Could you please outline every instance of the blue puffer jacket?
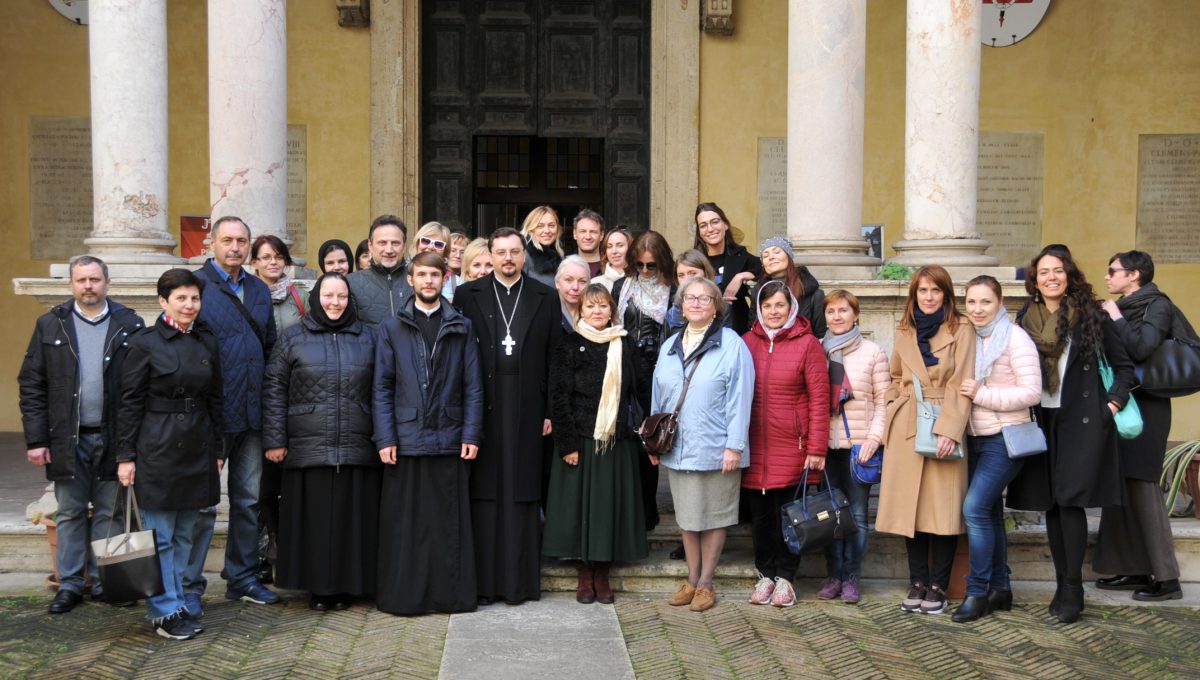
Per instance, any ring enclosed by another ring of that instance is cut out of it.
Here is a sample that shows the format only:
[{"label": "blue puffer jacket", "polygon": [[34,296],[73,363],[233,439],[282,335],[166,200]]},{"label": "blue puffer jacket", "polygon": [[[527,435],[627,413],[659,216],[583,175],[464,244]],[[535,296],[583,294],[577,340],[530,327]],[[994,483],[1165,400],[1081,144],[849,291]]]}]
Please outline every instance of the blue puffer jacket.
[{"label": "blue puffer jacket", "polygon": [[[239,299],[217,269],[214,260],[210,259],[195,273],[205,281],[200,317],[216,335],[219,344],[224,390],[224,433],[231,434],[262,430],[261,403],[261,391],[266,359],[275,342],[276,332],[269,289],[261,280],[247,273],[243,273],[243,301]],[[237,308],[242,303],[257,323],[263,334],[262,341]]]},{"label": "blue puffer jacket", "polygon": [[742,452],[741,468],[748,467],[750,455],[748,437],[750,413],[754,394],[755,372],[752,355],[741,338],[732,330],[712,323],[698,349],[684,362],[680,333],[671,336],[663,347],[654,371],[651,413],[673,412],[678,402],[685,377],[696,361],[700,360],[679,415],[679,426],[672,453],[661,456],[661,465],[673,470],[698,471],[720,470],[725,448]]},{"label": "blue puffer jacket", "polygon": [[375,443],[378,449],[396,445],[398,455],[459,455],[463,443],[479,445],[482,437],[483,405],[484,396],[478,344],[469,320],[443,299],[441,307],[443,322],[432,351],[432,371],[427,368],[425,342],[414,319],[414,299],[410,296],[395,318],[385,320],[377,331],[373,409]]}]

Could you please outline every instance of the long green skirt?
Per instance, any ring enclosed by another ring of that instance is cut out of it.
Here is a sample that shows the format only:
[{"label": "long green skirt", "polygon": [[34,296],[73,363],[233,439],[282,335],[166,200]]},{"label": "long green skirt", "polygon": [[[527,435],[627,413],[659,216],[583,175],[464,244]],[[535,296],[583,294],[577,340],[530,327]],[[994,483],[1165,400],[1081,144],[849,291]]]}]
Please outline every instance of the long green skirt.
[{"label": "long green skirt", "polygon": [[597,455],[595,441],[589,438],[580,444],[579,466],[568,466],[559,455],[552,459],[543,542],[543,554],[550,557],[598,562],[631,561],[643,559],[648,555],[637,457],[642,454],[634,439],[620,438],[602,455]]}]

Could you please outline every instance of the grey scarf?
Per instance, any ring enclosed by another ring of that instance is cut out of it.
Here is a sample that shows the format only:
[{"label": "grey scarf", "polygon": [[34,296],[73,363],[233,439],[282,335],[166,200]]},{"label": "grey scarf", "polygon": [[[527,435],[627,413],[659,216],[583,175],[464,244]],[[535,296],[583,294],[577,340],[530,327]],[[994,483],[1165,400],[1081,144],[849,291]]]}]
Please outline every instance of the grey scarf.
[{"label": "grey scarf", "polygon": [[[975,380],[981,382],[990,375],[993,365],[1008,347],[1013,325],[1005,310],[1000,308],[993,319],[983,326],[976,328]],[[990,342],[985,344],[984,339],[990,337]]]},{"label": "grey scarf", "polygon": [[841,334],[835,334],[831,331],[827,331],[821,341],[824,350],[830,362],[844,363],[842,359],[845,352],[852,352],[861,344],[862,338],[860,327],[856,324],[851,330]]}]

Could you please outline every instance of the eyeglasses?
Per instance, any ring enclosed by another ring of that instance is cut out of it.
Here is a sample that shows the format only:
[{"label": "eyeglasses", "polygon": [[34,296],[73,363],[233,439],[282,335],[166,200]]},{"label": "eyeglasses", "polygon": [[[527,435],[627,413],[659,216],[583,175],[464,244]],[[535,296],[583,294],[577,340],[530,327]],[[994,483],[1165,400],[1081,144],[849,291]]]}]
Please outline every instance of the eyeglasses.
[{"label": "eyeglasses", "polygon": [[698,231],[709,231],[718,229],[723,222],[720,218],[715,218],[707,222],[698,222],[697,227]]},{"label": "eyeglasses", "polygon": [[419,241],[419,245],[425,247],[431,247],[437,250],[444,250],[446,245],[445,241],[428,237],[420,237]]},{"label": "eyeglasses", "polygon": [[1118,272],[1128,272],[1131,270],[1120,268],[1109,267],[1107,271],[1109,276],[1114,276]]},{"label": "eyeglasses", "polygon": [[256,258],[257,261],[265,263],[271,263],[275,262],[286,263],[286,259],[281,255],[263,255]]},{"label": "eyeglasses", "polygon": [[690,305],[709,305],[713,303],[715,299],[712,295],[686,295],[682,298],[684,303]]},{"label": "eyeglasses", "polygon": [[656,263],[652,262],[643,262],[639,261],[634,263],[635,267],[640,270],[644,270],[648,272],[653,272],[657,271],[658,267]]}]

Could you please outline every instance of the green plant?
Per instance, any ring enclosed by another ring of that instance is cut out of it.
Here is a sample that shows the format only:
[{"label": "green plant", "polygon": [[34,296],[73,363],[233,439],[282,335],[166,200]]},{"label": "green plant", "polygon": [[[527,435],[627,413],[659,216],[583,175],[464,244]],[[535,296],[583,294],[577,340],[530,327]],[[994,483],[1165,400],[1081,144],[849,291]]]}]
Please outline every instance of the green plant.
[{"label": "green plant", "polygon": [[[1185,479],[1188,467],[1197,453],[1200,452],[1200,439],[1185,442],[1170,449],[1164,454],[1163,468],[1160,477],[1160,486],[1166,490],[1166,507],[1168,514],[1172,514],[1182,484]],[[1197,489],[1188,489],[1195,503]]]},{"label": "green plant", "polygon": [[883,280],[907,281],[912,277],[913,269],[902,264],[894,262],[890,262],[882,266],[877,274],[876,278]]}]

